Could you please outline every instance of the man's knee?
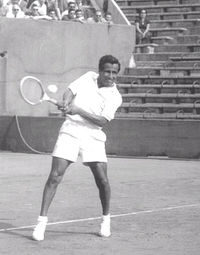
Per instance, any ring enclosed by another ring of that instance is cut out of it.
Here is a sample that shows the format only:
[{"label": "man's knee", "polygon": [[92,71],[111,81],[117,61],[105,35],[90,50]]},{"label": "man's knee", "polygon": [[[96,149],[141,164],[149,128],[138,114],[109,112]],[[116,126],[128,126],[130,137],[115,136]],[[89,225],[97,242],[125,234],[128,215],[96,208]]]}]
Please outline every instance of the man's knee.
[{"label": "man's knee", "polygon": [[108,178],[107,177],[105,178],[100,178],[98,182],[99,182],[100,187],[104,188],[105,189],[109,188],[110,186]]},{"label": "man's knee", "polygon": [[61,181],[63,177],[63,174],[59,174],[58,172],[53,172],[55,173],[51,173],[48,179],[47,184],[49,185],[53,185],[57,186]]}]

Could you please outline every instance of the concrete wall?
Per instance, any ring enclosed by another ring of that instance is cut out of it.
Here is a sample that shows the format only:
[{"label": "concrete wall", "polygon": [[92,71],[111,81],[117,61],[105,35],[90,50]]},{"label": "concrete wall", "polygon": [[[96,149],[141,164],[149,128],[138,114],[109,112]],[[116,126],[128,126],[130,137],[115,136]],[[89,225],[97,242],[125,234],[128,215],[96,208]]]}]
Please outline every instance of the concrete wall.
[{"label": "concrete wall", "polygon": [[37,77],[43,81],[45,85],[50,84],[57,84],[59,88],[58,94],[54,95],[58,100],[61,96],[66,86],[73,80],[88,70],[97,70],[99,58],[105,54],[112,54],[119,58],[122,65],[122,71],[127,65],[133,48],[135,32],[133,27],[122,25],[114,25],[110,27],[106,25],[92,24],[83,24],[74,22],[54,21],[40,21],[0,18],[0,52],[5,50],[8,52],[5,58],[0,57],[0,72],[1,76],[0,80],[1,86],[0,92],[2,92],[0,98],[0,114],[11,114],[38,116],[48,116],[49,112],[54,111],[54,106],[47,103],[37,107],[31,107],[22,100],[19,93],[19,83],[21,78],[26,75],[32,75]]},{"label": "concrete wall", "polygon": [[[180,158],[200,158],[200,121],[164,120],[143,120],[115,119],[104,129],[107,135],[107,141],[106,146],[108,155],[109,154],[120,156],[164,156]],[[51,152],[56,140],[60,126],[64,120],[63,118],[31,117],[18,117],[20,130],[27,143],[33,147],[33,148],[42,152]],[[31,152],[21,139],[15,117],[6,116],[4,117],[0,117],[0,149],[22,152]]]}]

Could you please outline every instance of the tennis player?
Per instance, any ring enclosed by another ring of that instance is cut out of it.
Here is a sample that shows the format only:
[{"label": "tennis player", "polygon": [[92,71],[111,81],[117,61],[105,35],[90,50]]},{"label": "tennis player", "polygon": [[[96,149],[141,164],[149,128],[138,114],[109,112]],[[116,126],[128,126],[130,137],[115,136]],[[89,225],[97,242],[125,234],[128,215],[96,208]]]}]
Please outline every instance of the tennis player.
[{"label": "tennis player", "polygon": [[103,215],[99,235],[103,237],[108,237],[111,235],[110,226],[110,198],[111,192],[107,172],[107,159],[105,149],[106,134],[101,130],[104,125],[114,118],[114,114],[122,102],[121,96],[116,87],[115,81],[120,70],[120,64],[117,58],[110,55],[104,55],[99,61],[99,74],[89,71],[70,84],[63,96],[63,101],[61,109],[66,115],[66,119],[61,128],[59,134],[52,156],[52,168],[44,189],[40,215],[38,218],[38,222],[33,232],[32,236],[34,240],[40,241],[44,240],[45,231],[48,220],[47,213],[58,186],[62,179],[66,170],[72,162],[76,162],[79,153],[82,158],[83,164],[88,166],[92,171],[97,186],[99,190],[99,195],[102,207],[102,211]]}]

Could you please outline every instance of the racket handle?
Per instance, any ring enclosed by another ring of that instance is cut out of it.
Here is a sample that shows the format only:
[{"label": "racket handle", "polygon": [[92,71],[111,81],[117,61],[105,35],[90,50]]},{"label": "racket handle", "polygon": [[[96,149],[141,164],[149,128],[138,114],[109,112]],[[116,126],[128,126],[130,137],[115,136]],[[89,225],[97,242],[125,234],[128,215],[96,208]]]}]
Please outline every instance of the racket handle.
[{"label": "racket handle", "polygon": [[50,98],[48,101],[58,106],[59,106],[59,104],[57,100],[55,99]]}]

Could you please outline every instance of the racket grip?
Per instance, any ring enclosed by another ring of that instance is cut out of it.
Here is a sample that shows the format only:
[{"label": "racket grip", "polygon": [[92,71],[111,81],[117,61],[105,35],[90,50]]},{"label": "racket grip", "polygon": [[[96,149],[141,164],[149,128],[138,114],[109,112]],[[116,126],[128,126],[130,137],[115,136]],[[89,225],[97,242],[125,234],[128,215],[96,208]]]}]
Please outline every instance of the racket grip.
[{"label": "racket grip", "polygon": [[58,106],[60,106],[57,100],[55,99],[50,98],[49,101],[54,104]]}]

